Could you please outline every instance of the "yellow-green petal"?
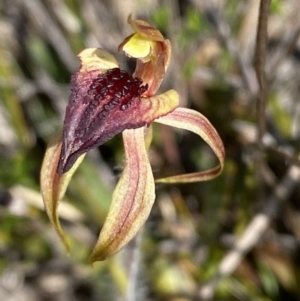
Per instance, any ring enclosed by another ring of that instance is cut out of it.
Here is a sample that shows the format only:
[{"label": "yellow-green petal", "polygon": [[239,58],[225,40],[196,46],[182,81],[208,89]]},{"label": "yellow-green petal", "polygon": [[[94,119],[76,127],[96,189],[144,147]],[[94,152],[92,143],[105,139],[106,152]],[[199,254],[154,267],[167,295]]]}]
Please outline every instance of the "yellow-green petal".
[{"label": "yellow-green petal", "polygon": [[171,89],[164,93],[152,97],[146,98],[141,98],[141,103],[139,109],[141,116],[138,115],[134,118],[138,119],[145,120],[148,125],[154,120],[160,117],[168,114],[178,107],[179,103],[179,95],[175,90]]},{"label": "yellow-green petal", "polygon": [[51,222],[66,248],[69,252],[69,247],[63,231],[59,221],[57,210],[60,201],[63,197],[73,174],[83,159],[84,155],[78,158],[76,162],[73,166],[67,173],[63,174],[58,174],[57,170],[61,152],[62,141],[61,140],[61,132],[50,141],[50,142],[46,151],[43,162],[40,175],[40,180],[41,192],[46,212]]},{"label": "yellow-green petal", "polygon": [[125,151],[125,168],[113,194],[112,201],[107,218],[103,227],[96,245],[91,256],[91,262],[103,260],[119,251],[125,244],[135,236],[146,220],[149,215],[155,199],[155,189],[154,180],[145,145],[144,128],[139,128],[132,130],[124,130],[123,136]]},{"label": "yellow-green petal", "polygon": [[151,50],[151,44],[152,44],[151,40],[149,40],[141,36],[141,35],[137,33],[133,35],[132,36],[123,47],[123,51],[125,52],[127,56],[135,58],[144,58],[148,56]]},{"label": "yellow-green petal", "polygon": [[182,108],[178,108],[173,111],[165,116],[160,118],[155,121],[163,124],[187,130],[193,132],[201,137],[212,149],[216,155],[219,160],[220,164],[214,168],[210,169],[206,171],[190,173],[186,174],[173,176],[159,179],[155,182],[166,183],[174,183],[179,182],[183,183],[203,181],[209,180],[219,175],[222,171],[224,165],[225,153],[224,147],[221,139],[219,135],[207,118],[198,112],[190,109]]},{"label": "yellow-green petal", "polygon": [[80,58],[81,64],[79,72],[91,71],[92,70],[98,70],[100,74],[101,73],[113,68],[118,67],[118,63],[115,57],[105,50],[100,48],[88,48],[81,51],[78,55],[79,60]]}]

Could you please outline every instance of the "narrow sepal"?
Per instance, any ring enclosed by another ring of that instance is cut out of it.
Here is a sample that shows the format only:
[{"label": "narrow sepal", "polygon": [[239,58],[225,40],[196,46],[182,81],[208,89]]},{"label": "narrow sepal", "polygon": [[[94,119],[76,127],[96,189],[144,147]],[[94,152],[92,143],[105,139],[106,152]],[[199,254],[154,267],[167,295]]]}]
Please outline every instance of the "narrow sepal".
[{"label": "narrow sepal", "polygon": [[61,133],[59,133],[52,138],[50,142],[46,151],[41,169],[40,180],[41,192],[46,212],[53,226],[60,237],[68,252],[69,251],[69,247],[58,217],[57,209],[60,201],[63,197],[73,174],[83,159],[84,156],[79,157],[78,159],[71,169],[66,173],[62,175],[57,172],[59,160],[60,157],[62,144]]},{"label": "narrow sepal", "polygon": [[225,153],[223,143],[219,135],[208,119],[198,112],[190,109],[182,108],[177,108],[172,112],[167,115],[156,120],[157,122],[174,127],[187,130],[193,132],[201,137],[212,149],[216,155],[219,160],[220,164],[214,168],[207,170],[208,171],[197,172],[157,179],[156,182],[165,183],[174,183],[179,182],[183,183],[203,181],[209,180],[219,175],[222,171],[224,165]]},{"label": "narrow sepal", "polygon": [[103,260],[119,251],[127,242],[133,238],[145,222],[149,215],[155,199],[155,189],[153,176],[145,145],[144,128],[132,130],[124,130],[123,136],[125,151],[125,167],[120,179],[113,194],[112,201],[107,218],[103,227],[96,245],[91,256],[91,262]]}]

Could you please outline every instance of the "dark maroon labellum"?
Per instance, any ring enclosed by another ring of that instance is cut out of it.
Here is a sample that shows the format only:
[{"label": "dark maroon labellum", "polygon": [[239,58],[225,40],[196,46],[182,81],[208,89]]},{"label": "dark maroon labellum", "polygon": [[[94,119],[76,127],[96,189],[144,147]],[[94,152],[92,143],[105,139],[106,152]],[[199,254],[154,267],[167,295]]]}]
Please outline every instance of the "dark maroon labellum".
[{"label": "dark maroon labellum", "polygon": [[78,157],[90,149],[98,146],[104,143],[123,130],[140,127],[146,124],[137,114],[142,94],[147,91],[148,85],[142,85],[142,80],[139,78],[134,78],[127,72],[118,68],[114,68],[101,75],[98,71],[90,71],[85,74],[77,73],[72,77],[70,101],[67,107],[64,123],[62,151],[58,168],[59,173],[67,172],[72,166]]}]

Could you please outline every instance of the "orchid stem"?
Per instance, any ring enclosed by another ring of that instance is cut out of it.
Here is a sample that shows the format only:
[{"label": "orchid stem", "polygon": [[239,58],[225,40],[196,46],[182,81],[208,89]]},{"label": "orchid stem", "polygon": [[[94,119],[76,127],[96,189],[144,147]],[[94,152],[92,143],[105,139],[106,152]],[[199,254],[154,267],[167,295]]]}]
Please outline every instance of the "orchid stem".
[{"label": "orchid stem", "polygon": [[137,282],[139,273],[140,259],[140,245],[141,237],[142,235],[140,230],[137,235],[130,241],[126,248],[124,256],[125,267],[127,271],[128,277],[128,282],[126,294],[124,298],[124,301],[136,301],[137,299],[137,294],[136,296],[137,290]]}]

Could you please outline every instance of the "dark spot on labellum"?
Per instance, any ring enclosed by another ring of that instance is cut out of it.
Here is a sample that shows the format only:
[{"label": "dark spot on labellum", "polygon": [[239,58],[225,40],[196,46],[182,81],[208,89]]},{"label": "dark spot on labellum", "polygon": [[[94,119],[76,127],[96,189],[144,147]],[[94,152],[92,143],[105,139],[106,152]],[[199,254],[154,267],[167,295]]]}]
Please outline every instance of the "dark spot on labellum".
[{"label": "dark spot on labellum", "polygon": [[115,94],[116,97],[119,98],[122,96],[122,91],[117,91]]},{"label": "dark spot on labellum", "polygon": [[101,90],[99,95],[101,95],[105,96],[108,92],[108,88],[107,87],[103,87]]},{"label": "dark spot on labellum", "polygon": [[131,106],[131,102],[127,102],[129,103],[123,104],[121,106],[121,110],[123,110],[123,111],[127,109]]}]

